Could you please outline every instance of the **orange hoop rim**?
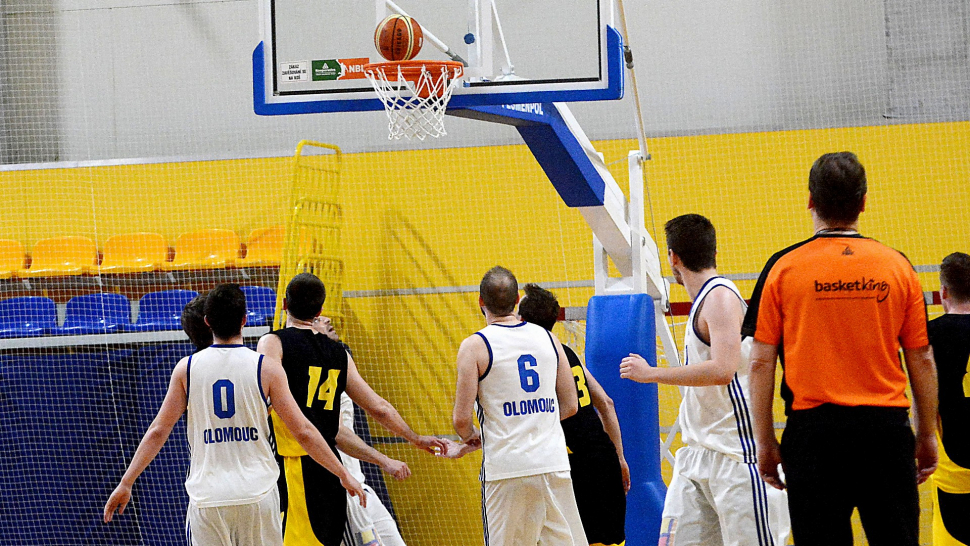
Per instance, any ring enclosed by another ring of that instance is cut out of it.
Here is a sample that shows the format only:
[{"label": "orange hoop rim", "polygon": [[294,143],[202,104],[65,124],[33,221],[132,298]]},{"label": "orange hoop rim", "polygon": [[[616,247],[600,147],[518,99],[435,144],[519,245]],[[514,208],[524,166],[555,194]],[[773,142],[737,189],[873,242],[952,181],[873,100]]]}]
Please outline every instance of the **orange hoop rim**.
[{"label": "orange hoop rim", "polygon": [[443,68],[447,68],[448,79],[452,79],[457,68],[459,77],[463,71],[464,65],[460,62],[452,61],[410,60],[405,61],[390,61],[364,64],[362,68],[366,72],[372,71],[375,72],[380,71],[386,73],[387,68],[393,71],[399,70],[402,76],[411,81],[417,78],[423,70],[432,71]]}]

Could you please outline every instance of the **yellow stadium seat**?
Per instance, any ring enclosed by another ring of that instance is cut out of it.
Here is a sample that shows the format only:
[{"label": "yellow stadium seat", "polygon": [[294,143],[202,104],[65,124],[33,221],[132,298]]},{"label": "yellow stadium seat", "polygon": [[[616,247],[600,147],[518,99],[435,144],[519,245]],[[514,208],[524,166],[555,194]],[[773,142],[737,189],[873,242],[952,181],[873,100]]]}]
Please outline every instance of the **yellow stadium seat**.
[{"label": "yellow stadium seat", "polygon": [[160,268],[162,263],[166,262],[168,254],[167,242],[161,234],[142,232],[110,236],[104,244],[102,261],[99,267],[93,267],[90,273],[115,274],[146,272],[151,272]]},{"label": "yellow stadium seat", "polygon": [[280,266],[285,231],[283,226],[275,226],[275,227],[255,229],[250,233],[247,243],[247,255],[236,263],[240,267],[251,267]]},{"label": "yellow stadium seat", "polygon": [[34,246],[31,253],[31,267],[18,275],[24,277],[44,277],[81,275],[91,268],[97,265],[98,256],[96,244],[89,238],[81,236],[68,236],[43,239],[37,242]]},{"label": "yellow stadium seat", "polygon": [[234,231],[222,229],[205,229],[180,235],[175,242],[175,255],[172,262],[163,262],[162,270],[217,269],[232,266],[238,258],[240,247],[240,238]]},{"label": "yellow stadium seat", "polygon": [[12,240],[0,240],[0,279],[7,279],[17,276],[24,270],[25,256],[23,247],[20,242]]}]

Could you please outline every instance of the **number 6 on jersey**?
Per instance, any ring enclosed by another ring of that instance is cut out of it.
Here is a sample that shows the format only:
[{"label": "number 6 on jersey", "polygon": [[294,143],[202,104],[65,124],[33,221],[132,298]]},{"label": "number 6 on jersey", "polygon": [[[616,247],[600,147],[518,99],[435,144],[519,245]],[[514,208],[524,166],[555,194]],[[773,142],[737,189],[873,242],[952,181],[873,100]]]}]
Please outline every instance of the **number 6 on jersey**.
[{"label": "number 6 on jersey", "polygon": [[518,357],[518,366],[520,378],[520,383],[521,387],[524,391],[529,393],[537,391],[539,387],[539,374],[534,369],[537,365],[537,360],[532,354],[525,354]]}]

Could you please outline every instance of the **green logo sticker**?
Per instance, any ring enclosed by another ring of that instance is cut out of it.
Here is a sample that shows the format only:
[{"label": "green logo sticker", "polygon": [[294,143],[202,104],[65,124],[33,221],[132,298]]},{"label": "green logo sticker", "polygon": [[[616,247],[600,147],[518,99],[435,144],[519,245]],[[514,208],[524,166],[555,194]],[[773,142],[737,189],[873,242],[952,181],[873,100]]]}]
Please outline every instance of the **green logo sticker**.
[{"label": "green logo sticker", "polygon": [[313,60],[311,68],[312,81],[319,81],[336,80],[341,76],[342,72],[341,64],[335,59],[331,59],[327,60]]}]

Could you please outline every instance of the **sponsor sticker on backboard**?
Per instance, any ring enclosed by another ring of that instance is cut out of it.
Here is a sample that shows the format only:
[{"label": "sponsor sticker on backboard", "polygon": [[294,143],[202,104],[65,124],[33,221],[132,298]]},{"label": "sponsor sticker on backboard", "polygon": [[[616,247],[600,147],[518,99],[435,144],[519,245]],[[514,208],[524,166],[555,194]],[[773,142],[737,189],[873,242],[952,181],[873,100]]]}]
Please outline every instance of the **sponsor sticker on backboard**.
[{"label": "sponsor sticker on backboard", "polygon": [[311,75],[312,81],[344,80],[355,79],[363,79],[365,76],[363,70],[363,66],[369,62],[369,58],[354,58],[350,59],[339,59],[313,60],[311,63]]}]

